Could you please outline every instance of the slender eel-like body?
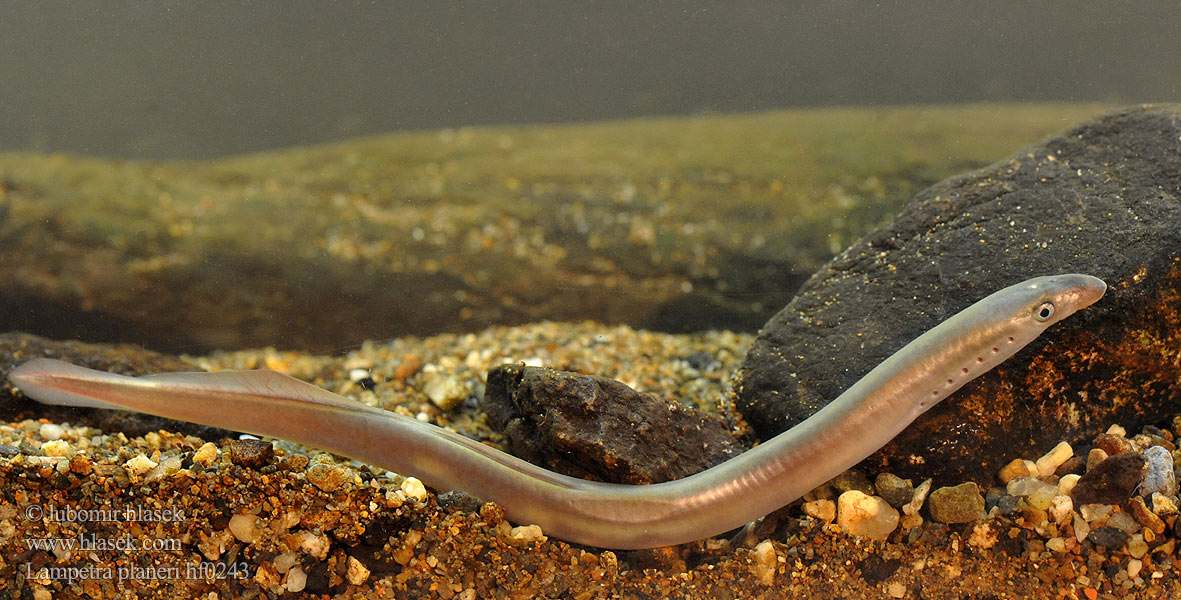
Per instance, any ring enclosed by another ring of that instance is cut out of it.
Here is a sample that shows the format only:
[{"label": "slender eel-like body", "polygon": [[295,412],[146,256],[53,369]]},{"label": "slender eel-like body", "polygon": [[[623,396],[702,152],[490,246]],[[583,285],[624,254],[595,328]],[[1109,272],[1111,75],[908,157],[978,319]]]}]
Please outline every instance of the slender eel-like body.
[{"label": "slender eel-like body", "polygon": [[1034,278],[996,292],[934,327],[892,355],[824,408],[795,427],[722,464],[680,480],[650,485],[625,485],[587,481],[555,473],[443,429],[362,404],[273,371],[160,374],[134,378],[92,370],[51,359],[34,359],[14,369],[9,378],[27,395],[44,403],[124,409],[298,442],[420,478],[437,489],[462,489],[482,499],[499,502],[513,522],[539,524],[547,534],[592,546],[626,549],[674,545],[725,532],[785,505],[869,456],[925,411],[969,381],[1008,358],[1056,322],[1101,298],[1107,287],[1101,280],[1087,275],[1069,274]]}]

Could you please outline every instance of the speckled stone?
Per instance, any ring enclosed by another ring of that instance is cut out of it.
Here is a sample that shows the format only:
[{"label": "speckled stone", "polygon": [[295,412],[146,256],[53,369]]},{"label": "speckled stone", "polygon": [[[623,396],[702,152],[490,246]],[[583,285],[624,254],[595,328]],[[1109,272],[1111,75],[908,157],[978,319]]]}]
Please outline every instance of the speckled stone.
[{"label": "speckled stone", "polygon": [[1103,526],[1092,530],[1086,537],[1087,540],[1098,546],[1103,546],[1110,549],[1118,549],[1123,547],[1130,537],[1128,533],[1117,528],[1107,526]]},{"label": "speckled stone", "polygon": [[850,469],[839,474],[828,483],[837,490],[838,494],[848,491],[853,490],[859,491],[867,495],[874,495],[874,486],[869,480],[865,473],[857,469]]},{"label": "speckled stone", "polygon": [[1174,469],[1174,461],[1171,452],[1164,447],[1157,445],[1144,450],[1143,455],[1147,464],[1147,471],[1138,491],[1140,495],[1149,496],[1155,491],[1171,497],[1177,494],[1177,484]]},{"label": "speckled stone", "polygon": [[1076,505],[1100,503],[1105,504],[1120,504],[1127,500],[1142,479],[1146,461],[1140,453],[1128,452],[1111,456],[1102,462],[1097,464],[1079,479],[1071,493]]},{"label": "speckled stone", "polygon": [[889,472],[883,472],[876,477],[874,486],[878,494],[892,506],[898,508],[908,503],[912,499],[914,492],[914,486],[909,480],[905,480]]},{"label": "speckled stone", "polygon": [[235,464],[249,468],[256,469],[266,464],[274,456],[274,449],[271,442],[257,439],[239,439],[231,441],[229,445],[231,461]]},{"label": "speckled stone", "polygon": [[974,521],[984,518],[984,499],[977,485],[973,481],[955,486],[945,487],[934,490],[928,500],[928,508],[932,518],[936,521],[944,523],[962,523]]},{"label": "speckled stone", "polygon": [[634,390],[624,383],[608,378],[543,368],[506,365],[489,370],[483,406],[493,427],[502,429],[512,454],[567,475],[618,483],[643,484],[660,482],[692,475],[742,452],[725,421],[715,415],[700,414],[694,408]]}]

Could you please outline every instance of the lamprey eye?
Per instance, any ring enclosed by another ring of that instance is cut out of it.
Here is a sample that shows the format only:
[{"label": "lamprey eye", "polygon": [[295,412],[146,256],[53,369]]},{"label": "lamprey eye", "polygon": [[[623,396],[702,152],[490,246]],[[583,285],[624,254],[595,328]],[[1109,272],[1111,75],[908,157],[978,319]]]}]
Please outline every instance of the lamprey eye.
[{"label": "lamprey eye", "polygon": [[1034,311],[1034,318],[1040,322],[1044,322],[1053,316],[1055,309],[1053,302],[1044,302]]}]

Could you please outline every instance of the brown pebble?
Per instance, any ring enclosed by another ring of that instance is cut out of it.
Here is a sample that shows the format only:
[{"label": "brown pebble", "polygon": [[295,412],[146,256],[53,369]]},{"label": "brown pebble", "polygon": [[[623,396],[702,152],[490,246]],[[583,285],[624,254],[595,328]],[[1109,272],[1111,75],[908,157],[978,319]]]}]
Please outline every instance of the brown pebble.
[{"label": "brown pebble", "polygon": [[273,445],[268,441],[253,439],[240,439],[231,441],[229,445],[231,461],[235,464],[249,468],[256,469],[266,464],[274,455]]},{"label": "brown pebble", "polygon": [[1113,456],[1133,451],[1134,447],[1125,437],[1112,434],[1105,433],[1097,436],[1094,441],[1095,446],[1105,451],[1109,456]]},{"label": "brown pebble", "polygon": [[1157,534],[1163,534],[1165,530],[1166,526],[1163,520],[1149,509],[1141,497],[1135,496],[1128,502],[1131,506],[1133,515],[1141,525]]},{"label": "brown pebble", "polygon": [[1011,461],[999,471],[999,478],[1001,482],[1006,484],[1013,480],[1024,477],[1030,477],[1030,472],[1026,463],[1023,459],[1018,458]]},{"label": "brown pebble", "polygon": [[1080,478],[1071,492],[1075,505],[1098,503],[1105,504],[1121,504],[1130,498],[1134,489],[1142,480],[1146,462],[1142,455],[1136,451],[1114,455],[1096,465]]},{"label": "brown pebble", "polygon": [[899,508],[908,503],[913,499],[914,491],[914,486],[909,480],[905,480],[891,473],[883,472],[876,477],[874,486],[878,494],[892,506],[896,508]]},{"label": "brown pebble", "polygon": [[309,459],[306,455],[300,454],[292,454],[284,457],[282,460],[283,467],[291,471],[301,471],[305,469],[309,463]]},{"label": "brown pebble", "polygon": [[405,355],[402,362],[396,369],[394,373],[394,379],[401,381],[409,378],[418,372],[422,365],[421,361],[415,355]]},{"label": "brown pebble", "polygon": [[1087,460],[1080,456],[1073,456],[1057,468],[1054,474],[1060,478],[1068,474],[1083,474],[1087,465],[1086,461]]},{"label": "brown pebble", "polygon": [[81,475],[88,475],[93,470],[93,464],[90,458],[86,455],[79,453],[70,458],[70,468],[71,472]]},{"label": "brown pebble", "polygon": [[1087,458],[1086,470],[1089,471],[1096,465],[1106,460],[1109,456],[1107,452],[1098,448],[1094,448],[1089,451]]},{"label": "brown pebble", "polygon": [[927,505],[932,518],[936,521],[944,523],[961,523],[979,520],[985,517],[985,502],[976,483],[968,482],[956,486],[944,487],[937,489],[930,494]]}]

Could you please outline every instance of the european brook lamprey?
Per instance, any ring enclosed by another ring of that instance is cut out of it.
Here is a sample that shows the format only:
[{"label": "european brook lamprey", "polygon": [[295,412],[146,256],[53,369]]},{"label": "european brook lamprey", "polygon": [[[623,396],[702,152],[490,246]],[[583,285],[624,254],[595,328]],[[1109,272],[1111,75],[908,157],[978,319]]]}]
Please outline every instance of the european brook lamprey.
[{"label": "european brook lamprey", "polygon": [[132,377],[97,371],[50,359],[34,359],[14,369],[9,377],[25,394],[44,403],[122,409],[294,441],[420,478],[438,490],[462,489],[482,499],[501,503],[512,522],[538,524],[549,535],[593,546],[622,549],[668,546],[700,539],[733,529],[795,500],[873,453],[929,408],[965,384],[1010,357],[1053,324],[1098,300],[1106,290],[1105,282],[1089,275],[1069,274],[1034,278],[993,293],[933,328],[893,354],[829,404],[799,425],[724,463],[680,480],[650,485],[629,485],[594,482],[557,474],[444,429],[356,402],[274,371],[233,371],[206,373],[170,373]]}]

